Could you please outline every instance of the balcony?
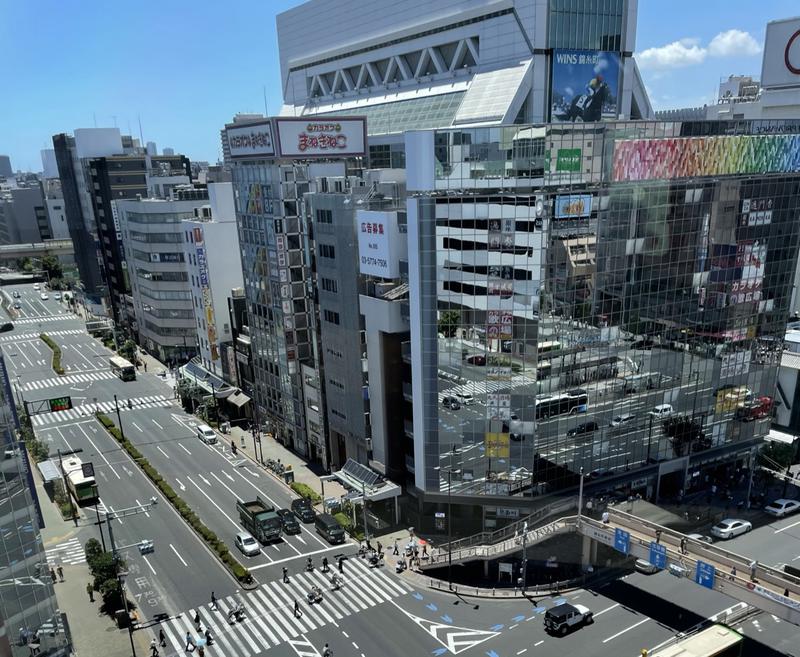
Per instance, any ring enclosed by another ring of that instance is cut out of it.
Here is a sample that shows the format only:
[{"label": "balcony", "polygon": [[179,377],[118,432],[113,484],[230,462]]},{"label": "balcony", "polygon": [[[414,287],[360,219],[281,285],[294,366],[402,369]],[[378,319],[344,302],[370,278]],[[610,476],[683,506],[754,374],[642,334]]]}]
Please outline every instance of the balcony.
[{"label": "balcony", "polygon": [[413,396],[412,387],[411,383],[403,381],[402,386],[402,390],[404,398],[409,402],[413,401]]},{"label": "balcony", "polygon": [[411,348],[410,341],[406,341],[401,344],[401,354],[404,361],[405,362],[410,364],[411,360]]},{"label": "balcony", "polygon": [[413,422],[410,420],[404,420],[404,431],[407,436],[411,438],[413,438]]}]

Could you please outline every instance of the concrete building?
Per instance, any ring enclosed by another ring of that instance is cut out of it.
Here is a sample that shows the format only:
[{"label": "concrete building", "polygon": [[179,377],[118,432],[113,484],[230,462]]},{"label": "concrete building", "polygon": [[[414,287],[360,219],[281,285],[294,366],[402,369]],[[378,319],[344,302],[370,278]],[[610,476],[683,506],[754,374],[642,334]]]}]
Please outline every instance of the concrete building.
[{"label": "concrete building", "polygon": [[184,221],[184,261],[189,277],[198,335],[200,355],[203,367],[217,376],[223,376],[221,344],[231,342],[233,338],[232,328],[228,310],[228,298],[233,288],[242,288],[243,282],[241,267],[231,266],[231,258],[240,252],[232,183],[210,183],[208,187],[209,205],[199,208],[195,218]]},{"label": "concrete building", "polygon": [[185,189],[174,188],[170,199],[141,199],[116,201],[126,260],[128,264],[139,343],[163,362],[175,363],[187,360],[197,354],[197,331],[191,281],[187,270],[185,243],[187,231],[183,221],[194,219],[208,201],[207,191],[189,187]]},{"label": "concrete building", "polygon": [[36,243],[53,238],[47,213],[47,208],[40,182],[36,181],[32,183],[19,183],[9,187],[0,185],[0,244]]},{"label": "concrete building", "polygon": [[10,178],[14,175],[11,164],[10,157],[6,155],[0,155],[0,177],[6,178]]},{"label": "concrete building", "polygon": [[[238,113],[231,119],[231,124],[238,124],[242,125],[260,120],[265,118],[263,114],[257,113]],[[220,132],[223,162],[226,166],[230,164],[230,147],[227,140],[226,131],[224,127]]]},{"label": "concrete building", "polygon": [[69,227],[66,218],[65,206],[60,181],[57,177],[55,178],[48,178],[43,181],[43,188],[48,220],[51,234],[53,239],[63,240],[70,239]]}]

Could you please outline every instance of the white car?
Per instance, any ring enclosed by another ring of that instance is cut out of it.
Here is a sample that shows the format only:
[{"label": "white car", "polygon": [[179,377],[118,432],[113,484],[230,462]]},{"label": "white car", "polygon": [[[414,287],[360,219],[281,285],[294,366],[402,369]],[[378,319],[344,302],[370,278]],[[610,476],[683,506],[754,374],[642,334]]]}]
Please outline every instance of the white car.
[{"label": "white car", "polygon": [[235,537],[235,545],[245,556],[254,556],[260,552],[260,546],[257,540],[250,534],[246,532],[238,532]]},{"label": "white car", "polygon": [[474,403],[474,396],[469,393],[455,393],[456,398],[464,405],[468,405]]},{"label": "white car", "polygon": [[41,300],[47,300],[49,299],[49,295],[47,293],[43,292],[40,295]]},{"label": "white car", "polygon": [[713,544],[713,539],[709,536],[697,533],[687,534],[687,538],[700,542],[708,544]]},{"label": "white car", "polygon": [[635,564],[635,570],[642,573],[647,574],[654,574],[662,570],[656,566],[652,564],[646,559],[636,559]]},{"label": "white car", "polygon": [[61,293],[57,292],[54,295],[54,299],[60,301],[62,297]]},{"label": "white car", "polygon": [[752,524],[748,521],[737,519],[724,519],[712,527],[710,531],[713,536],[727,540],[748,532],[752,530]]},{"label": "white car", "polygon": [[800,501],[788,499],[777,499],[764,507],[764,511],[769,514],[780,518],[794,513],[800,509]]},{"label": "white car", "polygon": [[610,425],[613,428],[619,428],[634,421],[636,416],[633,414],[622,414],[612,418]]},{"label": "white car", "polygon": [[654,408],[650,413],[650,415],[657,419],[660,419],[670,417],[673,413],[673,408],[671,404],[661,404],[654,407]]},{"label": "white car", "polygon": [[38,283],[34,283],[33,285],[33,289],[38,291],[39,289],[40,291],[40,284]]}]

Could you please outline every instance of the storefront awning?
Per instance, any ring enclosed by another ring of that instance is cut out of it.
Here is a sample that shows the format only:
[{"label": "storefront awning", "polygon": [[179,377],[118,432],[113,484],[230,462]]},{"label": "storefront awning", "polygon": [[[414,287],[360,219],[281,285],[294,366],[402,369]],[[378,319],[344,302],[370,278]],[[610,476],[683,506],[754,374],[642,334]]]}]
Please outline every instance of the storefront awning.
[{"label": "storefront awning", "polygon": [[249,396],[238,390],[226,398],[227,402],[232,404],[237,407],[240,408],[250,402],[251,400]]},{"label": "storefront awning", "polygon": [[369,501],[377,501],[399,497],[402,491],[401,487],[385,479],[381,475],[370,468],[359,463],[349,457],[345,464],[340,470],[333,473],[334,477],[348,489],[357,494],[364,494]]}]

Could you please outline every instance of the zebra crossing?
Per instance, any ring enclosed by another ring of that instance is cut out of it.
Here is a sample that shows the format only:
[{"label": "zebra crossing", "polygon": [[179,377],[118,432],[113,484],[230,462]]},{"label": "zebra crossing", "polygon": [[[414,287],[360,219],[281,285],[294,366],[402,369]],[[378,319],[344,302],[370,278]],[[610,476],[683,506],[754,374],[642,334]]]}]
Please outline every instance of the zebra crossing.
[{"label": "zebra crossing", "polygon": [[21,391],[29,391],[67,384],[86,383],[96,381],[106,380],[115,378],[115,374],[110,371],[99,371],[95,372],[89,372],[29,382],[22,384]]},{"label": "zebra crossing", "polygon": [[[344,561],[344,586],[337,591],[332,591],[328,577],[317,569],[312,573],[304,572],[291,575],[287,584],[279,580],[263,584],[256,590],[218,600],[216,611],[207,606],[201,609],[190,609],[161,624],[168,643],[166,655],[184,654],[187,632],[194,636],[198,634],[193,622],[196,613],[200,614],[202,630],[209,629],[213,638],[208,654],[223,657],[249,657],[299,637],[298,646],[304,643],[301,635],[411,592],[411,588],[379,569],[371,569],[363,559],[354,558]],[[227,616],[240,602],[245,606],[245,620],[228,624]],[[323,590],[323,601],[311,605],[307,604],[306,596],[314,584]],[[300,614],[296,616],[294,612],[295,600],[300,604]]]},{"label": "zebra crossing", "polygon": [[[459,394],[469,394],[475,396],[493,393],[503,391],[534,383],[534,380],[524,376],[515,376],[509,381],[495,381],[491,380],[475,381],[471,381],[451,387],[438,393],[438,400],[441,404],[444,397]],[[479,399],[476,403],[483,403]]]},{"label": "zebra crossing", "polygon": [[36,317],[26,317],[13,320],[15,324],[32,324],[46,322],[70,320],[77,320],[78,318],[70,313],[66,313],[59,315],[55,315]]},{"label": "zebra crossing", "polygon": [[[29,334],[13,335],[7,335],[0,337],[0,343],[13,342],[19,342],[29,340],[38,339],[40,334],[38,333],[27,333]],[[63,329],[65,330],[52,331],[48,331],[48,335],[52,337],[59,336],[86,334],[86,331],[81,329]]]},{"label": "zebra crossing", "polygon": [[49,565],[53,566],[61,564],[76,565],[81,564],[86,562],[84,549],[77,537],[65,541],[45,550],[47,561]]},{"label": "zebra crossing", "polygon": [[[66,410],[31,416],[33,426],[41,426],[63,422],[65,420],[85,418],[92,415],[98,411],[108,414],[117,411],[114,402],[105,401],[97,403],[88,403]],[[135,409],[161,407],[165,408],[171,406],[173,400],[162,395],[149,396],[119,400],[119,408],[121,412]]]}]

